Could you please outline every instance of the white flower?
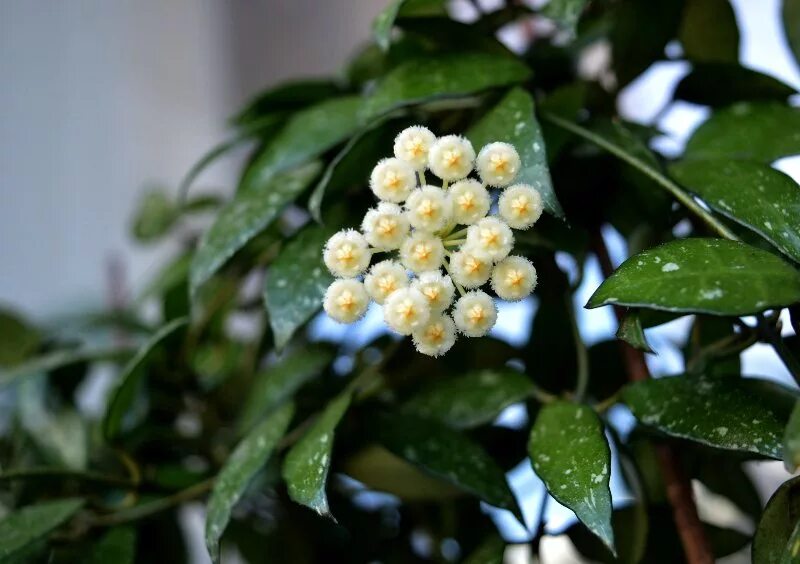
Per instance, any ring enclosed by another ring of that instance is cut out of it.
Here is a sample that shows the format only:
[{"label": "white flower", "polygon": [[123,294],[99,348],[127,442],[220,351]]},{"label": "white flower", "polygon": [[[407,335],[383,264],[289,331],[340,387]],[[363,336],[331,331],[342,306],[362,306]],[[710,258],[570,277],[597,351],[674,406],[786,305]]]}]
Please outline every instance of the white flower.
[{"label": "white flower", "polygon": [[513,182],[519,171],[521,163],[519,155],[514,147],[508,143],[494,142],[483,147],[478,155],[476,165],[478,173],[483,181],[490,186],[499,187],[504,187]]},{"label": "white flower", "polygon": [[400,249],[401,262],[408,268],[416,273],[425,271],[438,269],[441,265],[444,257],[444,247],[440,238],[421,232],[416,232],[405,240]]},{"label": "white flower", "polygon": [[454,135],[448,135],[437,140],[430,148],[428,166],[435,175],[444,180],[451,181],[458,180],[466,177],[472,171],[475,153],[471,143],[465,138]]},{"label": "white flower", "polygon": [[465,335],[469,337],[478,337],[486,335],[496,322],[497,314],[495,303],[489,295],[481,291],[471,291],[462,296],[456,303],[453,313],[453,317],[456,327]]},{"label": "white flower", "polygon": [[470,225],[482,218],[488,213],[491,205],[491,198],[487,189],[477,181],[472,179],[466,179],[454,183],[449,189],[450,196],[452,201],[453,218],[457,224]]},{"label": "white flower", "polygon": [[413,280],[411,287],[420,291],[427,299],[429,305],[434,312],[441,312],[448,308],[452,302],[455,290],[453,283],[448,275],[443,275],[439,270],[434,271],[422,272],[417,279]]},{"label": "white flower", "polygon": [[450,220],[452,213],[452,203],[447,193],[440,188],[433,186],[425,186],[412,191],[405,203],[409,223],[416,229],[432,232],[442,229]]},{"label": "white flower", "polygon": [[531,294],[537,283],[537,272],[532,263],[526,258],[518,256],[509,256],[495,266],[492,275],[492,288],[499,297],[508,301],[517,301]]},{"label": "white flower", "polygon": [[346,229],[335,234],[327,241],[323,254],[324,262],[334,276],[348,278],[357,276],[366,270],[371,259],[371,253],[367,242],[363,235],[352,229]]},{"label": "white flower", "polygon": [[408,288],[401,288],[389,295],[383,306],[385,322],[390,328],[399,333],[406,335],[423,326],[429,320],[431,313],[427,300],[423,294],[416,289]]},{"label": "white flower", "polygon": [[466,245],[472,248],[472,252],[476,254],[482,254],[488,256],[492,261],[496,262],[506,257],[512,248],[514,241],[513,233],[507,224],[498,218],[493,216],[484,218],[468,228]]},{"label": "white flower", "polygon": [[394,153],[395,157],[410,164],[415,169],[419,171],[424,170],[428,161],[428,154],[431,147],[436,142],[436,137],[431,131],[424,127],[420,126],[413,126],[405,129],[396,137],[394,144]]},{"label": "white flower", "polygon": [[334,281],[328,288],[325,294],[323,303],[324,309],[331,318],[340,323],[351,323],[362,317],[366,311],[369,304],[369,297],[363,284],[356,279],[340,279]]},{"label": "white flower", "polygon": [[368,211],[365,216],[362,225],[365,237],[369,244],[378,249],[385,250],[397,249],[408,235],[410,228],[408,220],[399,205],[387,202],[380,202],[377,207]]},{"label": "white flower", "polygon": [[526,229],[532,226],[541,216],[543,209],[543,203],[540,193],[530,185],[524,184],[517,184],[504,190],[499,199],[498,206],[500,215],[513,229]]},{"label": "white flower", "polygon": [[396,158],[388,158],[380,161],[373,170],[370,177],[370,188],[379,199],[386,201],[397,203],[403,202],[416,184],[415,171],[409,164]]},{"label": "white flower", "polygon": [[372,266],[369,272],[364,279],[364,284],[367,292],[372,299],[379,304],[383,304],[388,296],[396,290],[407,287],[409,283],[407,274],[404,267],[396,261],[392,260],[385,260]]},{"label": "white flower", "polygon": [[443,315],[434,316],[423,326],[413,331],[412,336],[417,351],[423,354],[435,357],[442,355],[448,351],[453,345],[456,339],[456,333],[455,324],[449,316]]},{"label": "white flower", "polygon": [[458,251],[452,254],[450,258],[450,267],[453,278],[458,283],[467,288],[475,288],[487,282],[490,278],[492,267],[492,261],[490,257],[484,253],[475,253],[471,246],[465,245]]}]

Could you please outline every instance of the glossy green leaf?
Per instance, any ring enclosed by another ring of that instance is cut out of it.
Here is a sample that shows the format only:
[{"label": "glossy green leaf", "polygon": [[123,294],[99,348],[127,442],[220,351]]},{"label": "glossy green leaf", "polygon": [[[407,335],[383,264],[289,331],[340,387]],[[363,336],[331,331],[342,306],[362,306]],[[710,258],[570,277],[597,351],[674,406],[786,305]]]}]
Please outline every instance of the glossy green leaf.
[{"label": "glossy green leaf", "polygon": [[206,545],[213,562],[219,562],[220,556],[219,546],[220,540],[230,518],[231,512],[256,474],[260,471],[271,455],[277,443],[283,436],[291,421],[294,411],[294,404],[287,403],[254,427],[236,447],[218,474],[208,503],[205,532]]},{"label": "glossy green leaf", "polygon": [[62,524],[75,514],[85,504],[83,499],[63,499],[56,501],[45,502],[24,507],[9,514],[0,521],[0,561],[8,561],[18,555]]},{"label": "glossy green leaf", "polygon": [[146,374],[148,365],[154,354],[159,351],[167,339],[188,324],[188,318],[177,318],[162,327],[148,339],[126,365],[120,374],[117,386],[111,394],[103,421],[103,434],[108,439],[116,438],[122,431],[124,419],[134,402],[139,387]]},{"label": "glossy green leaf", "polygon": [[112,347],[108,348],[95,348],[58,350],[35,357],[8,370],[0,370],[0,388],[10,385],[19,379],[34,374],[50,372],[54,370],[88,362],[113,361],[124,359],[130,356],[135,351],[127,347]]},{"label": "glossy green leaf", "polygon": [[509,369],[483,370],[452,378],[436,381],[415,395],[403,405],[402,410],[407,413],[439,420],[454,428],[470,428],[491,422],[509,405],[522,401],[529,397],[533,388],[531,380],[525,375]]},{"label": "glossy green leaf", "polygon": [[327,79],[302,79],[285,82],[258,94],[245,105],[231,120],[235,124],[243,126],[272,114],[296,110],[341,94],[341,89],[334,81]]},{"label": "glossy green leaf", "polygon": [[[759,564],[782,564],[790,562],[796,562],[796,559],[786,559],[787,552],[796,554],[796,537],[795,532],[800,514],[800,477],[794,477],[781,485],[769,500],[764,510],[753,539],[752,548],[752,562]],[[795,541],[790,546],[790,539]]]},{"label": "glossy green leaf", "polygon": [[504,560],[504,555],[506,546],[503,538],[496,534],[492,534],[479,545],[477,549],[470,554],[464,561],[464,564],[503,564]]},{"label": "glossy green leaf", "polygon": [[716,211],[751,229],[769,241],[788,256],[800,263],[800,187],[789,176],[768,166],[748,161],[716,160],[690,160],[676,163],[668,170],[679,182],[698,195]]},{"label": "glossy green leaf", "polygon": [[739,34],[735,15],[729,0],[686,0],[684,7],[682,20],[678,35],[687,58],[694,61],[711,62],[734,62],[738,61],[739,41]]},{"label": "glossy green leaf", "polygon": [[614,557],[600,540],[592,534],[588,530],[582,523],[578,522],[568,528],[565,532],[577,549],[588,561],[612,564],[638,564],[650,561],[643,558],[647,543],[649,519],[646,506],[642,504],[634,504],[614,509],[612,516],[612,523],[618,555]]},{"label": "glossy green leaf", "polygon": [[650,308],[676,312],[695,312],[722,315],[745,315],[800,301],[800,273],[778,257],[766,251],[742,243],[719,239],[694,238],[674,241],[645,251],[628,259],[595,291],[586,307],[592,308],[610,304]]},{"label": "glossy green leaf", "polygon": [[174,224],[179,214],[175,204],[163,190],[150,190],[142,196],[138,209],[135,214],[132,229],[134,237],[141,243],[152,243],[164,237]]},{"label": "glossy green leaf", "polygon": [[583,10],[588,0],[549,0],[542,11],[542,15],[546,16],[556,21],[572,35],[574,35],[577,24]]},{"label": "glossy green leaf", "polygon": [[372,118],[382,115],[398,108],[444,98],[462,97],[489,89],[521,82],[529,77],[530,72],[526,66],[512,57],[482,53],[461,53],[426,57],[402,63],[387,74],[367,101],[364,108],[365,116]]},{"label": "glossy green leaf", "polygon": [[391,41],[391,31],[396,21],[399,16],[421,16],[440,15],[445,13],[445,0],[393,0],[376,18],[373,23],[373,35],[380,48],[385,51],[389,49]]},{"label": "glossy green leaf", "polygon": [[611,521],[612,514],[611,497],[609,486],[611,460],[609,447],[600,420],[592,409],[586,406],[562,401],[557,401],[543,406],[532,429],[529,442],[529,454],[534,471],[544,482],[549,492],[558,502],[574,511],[576,515],[611,551],[615,552],[613,531]]},{"label": "glossy green leaf", "polygon": [[271,224],[285,207],[310,185],[321,169],[321,164],[315,162],[285,173],[279,174],[264,184],[236,195],[234,199],[221,210],[214,223],[203,236],[193,257],[190,270],[190,286],[192,295],[239,250]]},{"label": "glossy green leaf", "polygon": [[12,367],[19,364],[36,351],[40,342],[40,336],[38,331],[20,316],[11,310],[0,307],[0,367]]},{"label": "glossy green leaf", "polygon": [[781,441],[786,420],[782,413],[763,396],[754,392],[754,386],[760,382],[754,379],[693,377],[682,376],[657,379],[630,384],[623,392],[623,400],[640,421],[667,434],[722,449],[752,453],[779,459],[782,455]]},{"label": "glossy green leaf", "polygon": [[750,159],[767,164],[780,158],[800,153],[800,109],[774,103],[756,103],[742,102],[715,112],[709,119],[698,127],[692,135],[686,146],[684,158]]},{"label": "glossy green leaf", "polygon": [[784,101],[795,92],[793,88],[770,76],[735,64],[719,63],[702,63],[694,65],[693,70],[680,81],[673,94],[673,98],[698,104],[719,107],[730,105],[737,102],[771,100]]},{"label": "glossy green leaf", "polygon": [[470,129],[467,135],[477,151],[486,144],[496,141],[508,142],[515,146],[521,156],[522,166],[516,181],[532,185],[541,193],[545,208],[556,217],[563,217],[563,212],[554,191],[548,167],[545,146],[540,126],[534,113],[534,102],[532,96],[520,88],[516,88],[511,91],[477,123]]},{"label": "glossy green leaf", "polygon": [[483,448],[459,432],[448,427],[438,421],[405,414],[381,414],[370,422],[370,429],[377,441],[391,451],[432,475],[495,506],[519,513],[515,498],[509,488],[502,470]]},{"label": "glossy green leaf", "polygon": [[794,55],[798,68],[800,68],[800,0],[782,0],[782,17],[783,27],[789,47]]},{"label": "glossy green leaf", "polygon": [[784,431],[783,440],[783,444],[784,464],[789,472],[794,472],[800,465],[800,402],[797,401]]},{"label": "glossy green leaf", "polygon": [[620,324],[616,336],[620,339],[626,342],[635,348],[644,352],[651,353],[655,353],[646,338],[639,314],[638,310],[631,310],[625,315]]},{"label": "glossy green leaf", "polygon": [[325,292],[333,280],[322,259],[322,250],[327,240],[334,232],[329,226],[309,225],[287,244],[272,264],[265,277],[263,294],[264,304],[268,312],[276,348],[283,348],[298,328],[308,321],[321,307]]},{"label": "glossy green leaf", "polygon": [[136,530],[131,527],[118,527],[112,529],[103,535],[92,547],[88,552],[82,564],[133,564],[135,560],[136,540]]},{"label": "glossy green leaf", "polygon": [[309,508],[324,516],[331,517],[325,490],[331,458],[335,429],[348,408],[352,398],[350,391],[345,391],[331,401],[319,417],[287,454],[283,464],[283,477],[286,482],[290,498],[296,502]]}]

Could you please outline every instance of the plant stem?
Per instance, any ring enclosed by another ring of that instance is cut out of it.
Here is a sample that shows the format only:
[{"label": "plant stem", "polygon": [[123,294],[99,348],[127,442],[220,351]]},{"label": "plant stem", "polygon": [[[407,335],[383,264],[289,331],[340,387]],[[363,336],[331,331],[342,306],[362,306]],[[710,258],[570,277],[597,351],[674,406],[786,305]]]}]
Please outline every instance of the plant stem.
[{"label": "plant stem", "polygon": [[443,243],[444,246],[457,246],[462,244],[467,241],[465,240],[467,239],[455,239],[451,240],[445,240]]},{"label": "plant stem", "polygon": [[581,337],[577,321],[573,303],[571,303],[570,295],[566,294],[564,299],[567,300],[567,309],[569,313],[569,322],[577,353],[577,379],[575,393],[575,399],[579,402],[585,398],[589,380],[589,369],[587,348]]},{"label": "plant stem", "polygon": [[444,239],[445,241],[449,241],[453,239],[457,239],[462,237],[466,235],[468,231],[468,228],[463,228],[463,229],[447,234],[447,235]]}]

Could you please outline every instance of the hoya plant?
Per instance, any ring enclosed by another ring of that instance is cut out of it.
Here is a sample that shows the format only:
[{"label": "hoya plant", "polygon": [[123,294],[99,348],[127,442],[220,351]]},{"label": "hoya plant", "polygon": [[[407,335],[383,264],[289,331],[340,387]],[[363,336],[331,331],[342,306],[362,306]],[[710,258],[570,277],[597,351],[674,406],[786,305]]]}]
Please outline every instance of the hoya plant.
[{"label": "hoya plant", "polygon": [[[739,63],[739,29],[728,0],[551,0],[538,9],[510,1],[465,21],[452,20],[444,0],[397,0],[376,19],[372,38],[335,77],[287,82],[262,92],[230,120],[231,137],[205,155],[174,190],[146,194],[132,225],[141,244],[167,243],[177,252],[133,300],[58,323],[34,323],[8,307],[0,316],[0,356],[3,414],[0,441],[0,562],[54,562],[202,562],[441,562],[564,561],[547,538],[555,535],[590,562],[708,562],[734,554],[758,563],[800,562],[800,480],[790,477],[766,501],[752,482],[766,461],[780,461],[793,473],[800,460],[800,187],[774,163],[800,153],[800,113],[794,88]],[[689,72],[665,98],[662,116],[677,103],[706,107],[706,118],[684,144],[668,143],[655,123],[634,123],[620,114],[620,93],[659,61],[683,62]],[[250,151],[235,187],[219,194],[203,189],[204,168],[241,145]],[[800,1],[782,1],[785,40],[800,61]],[[784,367],[743,374],[740,355],[757,345]],[[547,522],[558,502],[572,519]],[[514,51],[498,39],[514,36]]]}]

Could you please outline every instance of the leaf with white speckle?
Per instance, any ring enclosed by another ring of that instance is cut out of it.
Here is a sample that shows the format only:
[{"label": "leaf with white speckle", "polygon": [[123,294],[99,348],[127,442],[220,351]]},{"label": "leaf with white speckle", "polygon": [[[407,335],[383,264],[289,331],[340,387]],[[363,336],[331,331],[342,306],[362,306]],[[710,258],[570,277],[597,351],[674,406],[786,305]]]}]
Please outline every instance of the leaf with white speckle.
[{"label": "leaf with white speckle", "polygon": [[0,520],[0,561],[6,562],[21,554],[39,540],[58,527],[78,511],[85,504],[83,499],[61,499],[23,507],[9,514]]},{"label": "leaf with white speckle", "polygon": [[800,465],[800,401],[797,401],[793,409],[791,415],[784,431],[783,441],[784,455],[784,464],[789,472],[794,472]]},{"label": "leaf with white speckle", "polygon": [[543,407],[538,416],[531,432],[528,450],[533,469],[544,482],[551,495],[560,503],[574,511],[576,515],[611,551],[615,552],[613,531],[611,523],[612,512],[611,495],[609,487],[611,458],[610,451],[600,419],[590,407],[563,401],[556,401]]},{"label": "leaf with white speckle", "polygon": [[638,310],[629,310],[620,323],[616,336],[635,348],[644,352],[650,353],[654,353],[645,335]]}]

